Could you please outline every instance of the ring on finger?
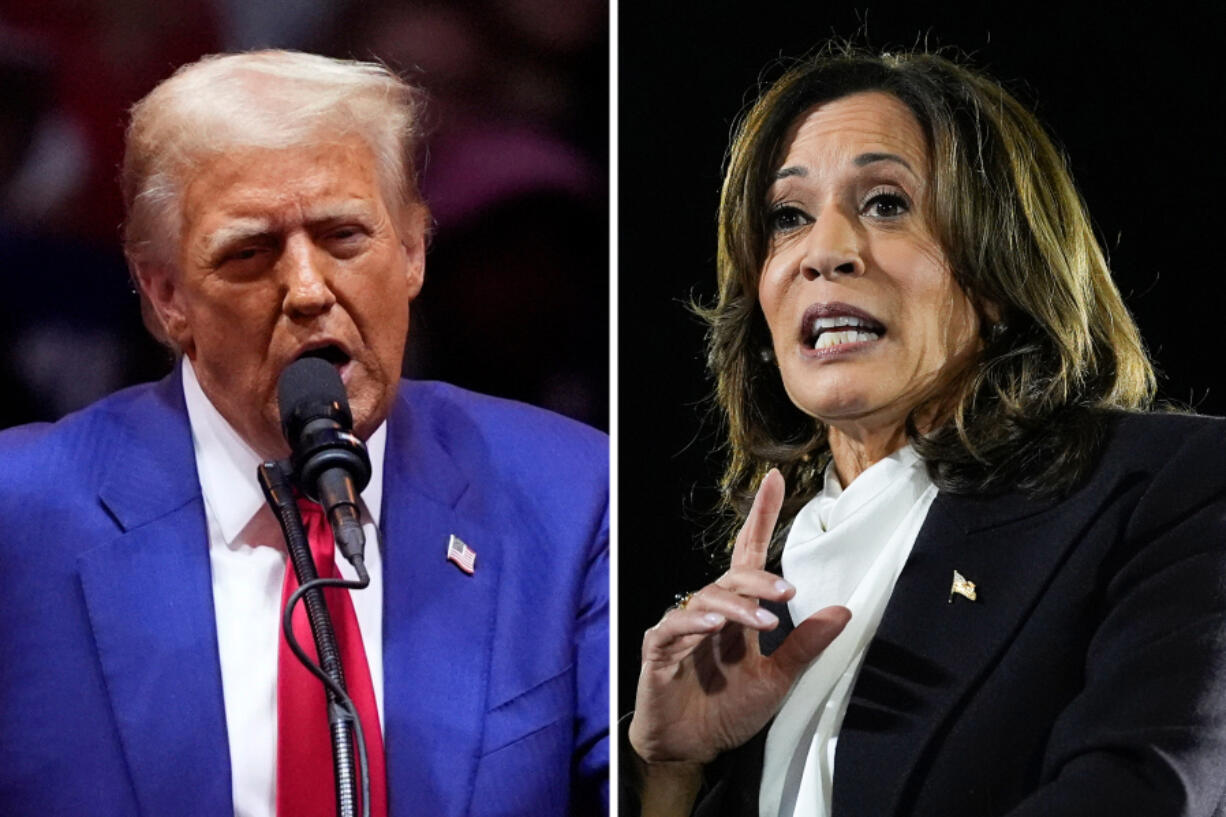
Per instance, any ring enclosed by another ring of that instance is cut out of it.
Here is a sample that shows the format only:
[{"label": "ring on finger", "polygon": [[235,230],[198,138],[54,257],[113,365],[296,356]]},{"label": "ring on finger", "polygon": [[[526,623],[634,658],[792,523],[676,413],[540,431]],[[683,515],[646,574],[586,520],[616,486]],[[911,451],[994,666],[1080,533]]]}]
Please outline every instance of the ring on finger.
[{"label": "ring on finger", "polygon": [[676,593],[674,603],[670,609],[677,609],[684,610],[693,598],[695,596],[695,592],[691,591],[692,592],[680,593]]}]

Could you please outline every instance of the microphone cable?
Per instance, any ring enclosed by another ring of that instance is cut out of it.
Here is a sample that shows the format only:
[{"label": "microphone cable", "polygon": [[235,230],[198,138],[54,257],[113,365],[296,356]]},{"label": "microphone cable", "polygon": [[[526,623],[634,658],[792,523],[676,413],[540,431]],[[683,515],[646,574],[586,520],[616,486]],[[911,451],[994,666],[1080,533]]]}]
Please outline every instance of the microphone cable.
[{"label": "microphone cable", "polygon": [[[331,732],[336,777],[338,817],[356,817],[353,742],[357,743],[361,817],[370,817],[370,781],[365,735],[356,707],[344,688],[343,669],[322,589],[328,587],[363,589],[369,586],[370,579],[361,556],[351,560],[358,575],[358,581],[318,577],[292,487],[280,462],[263,462],[257,469],[259,482],[269,505],[281,526],[300,586],[290,595],[283,612],[282,627],[288,646],[305,668],[323,682],[329,694],[328,718]],[[294,634],[292,624],[293,611],[298,601],[304,601],[320,660],[317,664],[304,650]]]}]

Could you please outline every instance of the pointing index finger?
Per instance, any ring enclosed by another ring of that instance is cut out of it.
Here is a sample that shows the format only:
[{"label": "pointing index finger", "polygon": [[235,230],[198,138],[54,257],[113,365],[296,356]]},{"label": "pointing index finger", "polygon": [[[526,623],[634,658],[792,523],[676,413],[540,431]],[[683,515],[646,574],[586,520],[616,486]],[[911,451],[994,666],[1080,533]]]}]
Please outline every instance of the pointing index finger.
[{"label": "pointing index finger", "polygon": [[783,501],[785,489],[783,477],[777,469],[771,469],[761,483],[752,506],[744,524],[735,540],[731,562],[733,568],[742,567],[761,570],[765,565],[767,552]]}]

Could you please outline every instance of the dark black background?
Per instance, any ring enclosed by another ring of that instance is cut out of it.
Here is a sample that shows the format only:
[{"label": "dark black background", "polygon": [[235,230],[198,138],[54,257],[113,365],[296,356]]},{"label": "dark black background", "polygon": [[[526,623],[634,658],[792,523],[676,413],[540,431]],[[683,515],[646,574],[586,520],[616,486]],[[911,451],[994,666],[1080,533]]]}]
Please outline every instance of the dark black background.
[{"label": "dark black background", "polygon": [[715,219],[722,160],[735,115],[753,98],[759,76],[778,77],[778,58],[800,56],[832,34],[880,49],[953,47],[1003,83],[1038,115],[1066,152],[1125,299],[1160,370],[1160,395],[1208,414],[1226,414],[1226,375],[1222,369],[1221,296],[1222,189],[1226,181],[1222,118],[1226,12],[1215,6],[1175,4],[1141,14],[1068,3],[1043,12],[1028,3],[1001,9],[962,3],[659,4],[623,3],[620,10],[619,535],[620,711],[632,707],[641,636],[679,591],[697,588],[716,574],[699,548],[719,469],[716,423],[703,420],[710,383],[704,372],[701,324],[685,308],[691,296],[708,301],[714,293]]}]

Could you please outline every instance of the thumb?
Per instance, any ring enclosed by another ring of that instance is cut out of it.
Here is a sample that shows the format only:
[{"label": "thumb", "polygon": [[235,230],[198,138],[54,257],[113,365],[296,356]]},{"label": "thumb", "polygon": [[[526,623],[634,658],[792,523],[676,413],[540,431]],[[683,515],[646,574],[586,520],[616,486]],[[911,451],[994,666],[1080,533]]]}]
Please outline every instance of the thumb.
[{"label": "thumb", "polygon": [[831,606],[818,611],[798,625],[787,637],[771,656],[772,661],[791,683],[842,631],[851,617],[851,610],[841,606]]}]

